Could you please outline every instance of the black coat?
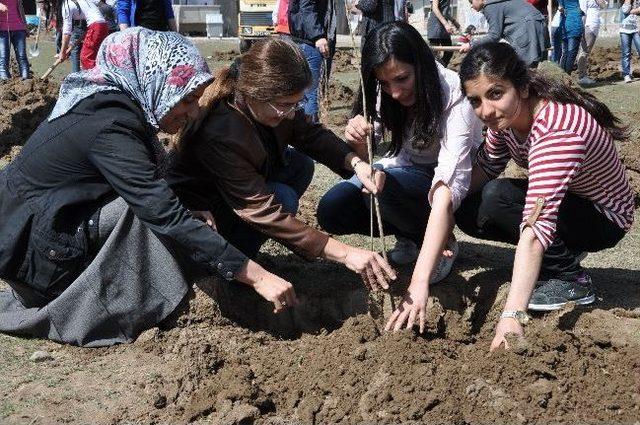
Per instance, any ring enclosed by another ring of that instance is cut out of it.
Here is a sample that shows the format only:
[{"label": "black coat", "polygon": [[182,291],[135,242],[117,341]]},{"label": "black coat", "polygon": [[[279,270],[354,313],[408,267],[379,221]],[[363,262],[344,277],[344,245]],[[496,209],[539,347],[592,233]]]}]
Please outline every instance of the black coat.
[{"label": "black coat", "polygon": [[383,23],[395,21],[395,17],[394,0],[359,0],[357,7],[362,13],[363,18],[360,26],[362,38],[360,42],[364,45],[367,35],[377,26]]},{"label": "black coat", "polygon": [[290,0],[289,5],[288,13],[290,32],[292,37],[301,41],[312,44],[320,38],[326,38],[331,44],[335,43],[336,35],[336,18],[333,0]]},{"label": "black coat", "polygon": [[245,264],[246,257],[203,223],[193,218],[164,181],[156,177],[156,162],[152,147],[153,131],[137,104],[121,93],[98,93],[82,101],[67,114],[51,122],[43,122],[26,143],[20,155],[0,173],[0,277],[24,283],[43,293],[55,292],[72,282],[95,255],[98,247],[92,247],[99,224],[97,220],[100,207],[121,195],[137,217],[165,243],[182,250],[196,263],[210,272],[216,271],[229,280]]}]

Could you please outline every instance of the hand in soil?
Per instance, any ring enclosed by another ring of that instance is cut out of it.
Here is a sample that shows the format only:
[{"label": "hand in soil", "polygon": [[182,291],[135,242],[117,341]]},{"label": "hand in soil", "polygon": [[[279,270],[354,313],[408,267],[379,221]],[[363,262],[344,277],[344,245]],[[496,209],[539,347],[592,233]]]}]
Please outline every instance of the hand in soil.
[{"label": "hand in soil", "polygon": [[491,352],[495,351],[499,347],[504,344],[504,349],[509,349],[510,347],[506,338],[506,334],[515,334],[520,336],[524,336],[524,331],[522,325],[512,318],[501,318],[496,328],[496,333],[494,338],[491,344],[490,351]]},{"label": "hand in soil", "polygon": [[426,307],[429,291],[428,284],[412,284],[409,287],[401,303],[392,314],[385,327],[385,331],[393,330],[395,332],[401,329],[406,322],[406,329],[411,329],[418,318],[419,329],[420,333],[424,333],[426,311]]},{"label": "hand in soil", "polygon": [[384,289],[385,290],[389,288],[388,282],[396,279],[397,276],[391,267],[379,254],[375,252],[354,247],[348,247],[344,263],[347,268],[360,274],[365,284],[372,290]]},{"label": "hand in soil", "polygon": [[278,313],[285,310],[286,308],[295,306],[299,304],[295,292],[291,283],[274,274],[269,272],[250,259],[243,268],[236,273],[235,279],[249,285],[259,294],[268,301],[274,303],[274,313]]},{"label": "hand in soil", "polygon": [[254,289],[264,298],[268,301],[274,303],[274,313],[279,313],[285,310],[289,307],[294,307],[299,303],[292,285],[283,279],[275,275],[271,274],[270,279],[262,279],[253,285]]}]

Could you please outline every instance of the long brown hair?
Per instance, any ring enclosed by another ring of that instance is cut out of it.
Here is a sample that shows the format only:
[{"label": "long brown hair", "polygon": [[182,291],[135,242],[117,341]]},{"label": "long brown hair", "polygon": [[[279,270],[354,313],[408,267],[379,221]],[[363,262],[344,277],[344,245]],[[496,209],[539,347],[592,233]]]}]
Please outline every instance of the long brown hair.
[{"label": "long brown hair", "polygon": [[496,42],[482,44],[473,48],[462,61],[459,73],[463,89],[466,82],[477,78],[482,74],[499,79],[510,81],[517,90],[528,87],[530,95],[563,104],[574,104],[583,108],[594,117],[598,124],[609,132],[613,139],[621,141],[627,140],[629,136],[628,130],[606,105],[591,94],[576,87],[571,87],[561,80],[550,77],[537,70],[530,70],[517,55],[514,49],[507,44]]},{"label": "long brown hair", "polygon": [[278,98],[289,96],[302,92],[311,84],[312,78],[311,72],[307,61],[299,48],[291,42],[275,37],[271,37],[255,42],[246,53],[238,57],[231,65],[220,68],[215,74],[214,82],[206,88],[199,101],[200,111],[198,119],[177,137],[173,145],[179,149],[188,138],[196,132],[218,102],[232,99],[237,95],[263,101],[271,101]]}]

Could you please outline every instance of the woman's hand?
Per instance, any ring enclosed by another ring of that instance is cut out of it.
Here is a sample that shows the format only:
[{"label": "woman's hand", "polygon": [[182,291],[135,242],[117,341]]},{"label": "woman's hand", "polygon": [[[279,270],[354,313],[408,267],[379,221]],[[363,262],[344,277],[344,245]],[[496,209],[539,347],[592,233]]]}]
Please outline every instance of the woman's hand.
[{"label": "woman's hand", "polygon": [[457,29],[456,28],[453,24],[449,23],[445,26],[445,30],[446,30],[448,34],[453,34],[455,33]]},{"label": "woman's hand", "polygon": [[461,53],[465,53],[469,52],[470,48],[471,48],[470,43],[464,43],[460,45],[460,49],[459,52]]},{"label": "woman's hand", "polygon": [[276,275],[269,272],[253,261],[249,259],[245,266],[236,274],[235,278],[240,281],[249,285],[266,300],[274,304],[274,313],[278,313],[283,311],[289,307],[293,307],[299,304],[292,284]]},{"label": "woman's hand", "polygon": [[344,265],[351,270],[360,274],[364,282],[370,289],[375,290],[381,288],[385,290],[389,288],[389,282],[398,278],[391,267],[378,253],[354,247],[348,246],[343,262]]},{"label": "woman's hand", "polygon": [[417,282],[413,281],[410,285],[401,303],[392,314],[385,327],[385,331],[393,330],[395,332],[401,329],[406,322],[406,329],[411,329],[418,318],[420,334],[424,332],[426,312],[426,307],[429,291],[429,286],[427,282]]},{"label": "woman's hand", "polygon": [[524,331],[522,325],[516,320],[512,318],[501,318],[496,328],[496,333],[490,347],[490,352],[493,352],[503,344],[505,349],[510,349],[509,345],[506,339],[506,334],[515,334],[520,336],[524,336]]},{"label": "woman's hand", "polygon": [[[371,165],[364,161],[359,161],[354,168],[354,171],[359,180],[363,185],[363,192],[377,194],[383,191],[386,175],[384,171],[373,168]],[[372,175],[372,170],[373,172],[373,178]]]},{"label": "woman's hand", "polygon": [[8,9],[4,4],[0,3],[0,12],[5,13],[9,10]]},{"label": "woman's hand", "polygon": [[288,307],[294,307],[299,303],[294,290],[292,284],[276,275],[269,273],[269,275],[253,284],[253,287],[257,293],[261,295],[264,299],[273,303],[274,305],[274,313],[278,313],[285,310]]},{"label": "woman's hand", "polygon": [[349,120],[345,128],[345,138],[351,147],[358,152],[362,148],[366,149],[367,136],[369,136],[373,130],[373,126],[368,123],[367,122],[362,115],[357,115]]},{"label": "woman's hand", "polygon": [[210,211],[191,211],[192,216],[197,219],[202,221],[208,225],[212,230],[217,231],[215,220],[213,216]]}]

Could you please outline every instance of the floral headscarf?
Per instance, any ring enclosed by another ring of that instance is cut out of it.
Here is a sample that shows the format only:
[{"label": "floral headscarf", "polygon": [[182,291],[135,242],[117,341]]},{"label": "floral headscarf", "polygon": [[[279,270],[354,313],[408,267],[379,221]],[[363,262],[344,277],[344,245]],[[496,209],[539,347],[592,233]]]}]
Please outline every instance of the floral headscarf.
[{"label": "floral headscarf", "polygon": [[150,124],[157,129],[160,121],[175,105],[200,86],[213,78],[204,60],[194,45],[179,34],[171,32],[157,32],[139,27],[135,27],[109,35],[103,42],[99,50],[95,69],[73,73],[66,77],[61,86],[58,100],[48,120],[51,121],[64,115],[82,100],[96,93],[104,91],[120,91],[126,93],[141,106]]}]

